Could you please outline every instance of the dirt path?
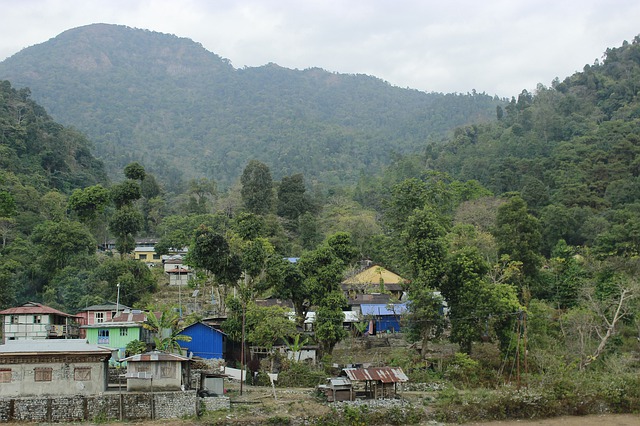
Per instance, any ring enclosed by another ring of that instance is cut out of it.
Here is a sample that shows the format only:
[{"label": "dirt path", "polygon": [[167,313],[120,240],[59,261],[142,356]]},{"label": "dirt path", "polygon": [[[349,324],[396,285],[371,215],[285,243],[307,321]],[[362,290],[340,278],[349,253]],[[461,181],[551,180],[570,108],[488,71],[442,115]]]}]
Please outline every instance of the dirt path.
[{"label": "dirt path", "polygon": [[640,426],[640,415],[615,415],[611,414],[609,415],[599,415],[567,417],[562,417],[538,420],[511,420],[487,422],[473,422],[464,424],[464,426]]}]

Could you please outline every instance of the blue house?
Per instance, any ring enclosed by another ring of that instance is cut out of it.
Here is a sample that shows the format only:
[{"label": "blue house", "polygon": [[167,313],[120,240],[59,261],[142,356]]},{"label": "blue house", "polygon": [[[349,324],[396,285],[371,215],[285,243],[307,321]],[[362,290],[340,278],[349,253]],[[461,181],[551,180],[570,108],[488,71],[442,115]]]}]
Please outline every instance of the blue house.
[{"label": "blue house", "polygon": [[375,327],[372,331],[370,328],[370,333],[372,334],[390,331],[391,332],[400,332],[400,318],[406,313],[407,309],[406,303],[397,303],[395,304],[361,304],[360,307],[361,314],[364,318],[369,319],[371,324]]},{"label": "blue house", "polygon": [[186,353],[206,359],[223,359],[225,350],[226,336],[223,332],[201,322],[197,322],[185,328],[178,334],[192,337],[190,342],[180,341],[180,346],[188,351]]}]

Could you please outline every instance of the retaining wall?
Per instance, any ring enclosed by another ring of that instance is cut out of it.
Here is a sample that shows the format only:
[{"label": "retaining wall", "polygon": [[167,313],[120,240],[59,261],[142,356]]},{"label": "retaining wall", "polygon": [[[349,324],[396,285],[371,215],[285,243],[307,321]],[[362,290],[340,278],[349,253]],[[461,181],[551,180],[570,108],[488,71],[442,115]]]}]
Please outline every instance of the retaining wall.
[{"label": "retaining wall", "polygon": [[196,390],[192,391],[161,392],[149,393],[135,392],[101,394],[103,395],[81,396],[0,398],[0,422],[61,422],[117,420],[121,418],[120,408],[122,407],[122,420],[165,419],[197,415],[197,401]]}]

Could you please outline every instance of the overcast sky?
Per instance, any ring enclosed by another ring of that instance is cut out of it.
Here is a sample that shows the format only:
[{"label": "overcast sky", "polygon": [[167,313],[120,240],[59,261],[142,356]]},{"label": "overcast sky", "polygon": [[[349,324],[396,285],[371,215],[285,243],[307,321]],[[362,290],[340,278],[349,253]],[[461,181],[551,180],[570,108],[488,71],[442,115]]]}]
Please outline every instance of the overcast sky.
[{"label": "overcast sky", "polygon": [[538,83],[548,86],[555,77],[562,79],[601,58],[608,47],[616,47],[640,34],[640,0],[281,0],[0,0],[0,61],[31,45],[42,43],[69,29],[93,23],[109,23],[173,34],[199,42],[208,50],[230,60],[235,68],[259,66],[271,62],[289,68],[319,67],[332,72],[375,75],[393,85],[426,91],[466,93],[474,90],[504,97],[516,95],[524,89],[533,91]]}]

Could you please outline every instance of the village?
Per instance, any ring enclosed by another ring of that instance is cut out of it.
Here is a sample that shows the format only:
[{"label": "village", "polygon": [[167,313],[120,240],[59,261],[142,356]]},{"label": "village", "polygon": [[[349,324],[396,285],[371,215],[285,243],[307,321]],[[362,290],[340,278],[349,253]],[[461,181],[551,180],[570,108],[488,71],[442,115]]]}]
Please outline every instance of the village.
[{"label": "village", "polygon": [[[238,344],[230,339],[220,328],[226,317],[220,315],[202,316],[200,320],[188,324],[181,321],[179,330],[163,329],[159,321],[165,313],[136,309],[120,304],[119,300],[86,307],[76,314],[67,313],[39,303],[31,302],[0,311],[2,322],[2,342],[0,349],[0,421],[34,421],[65,422],[89,420],[100,418],[118,420],[181,418],[218,410],[232,410],[230,394],[242,395],[249,385],[258,384],[258,374],[268,377],[268,387],[275,400],[278,375],[278,358],[315,366],[319,361],[316,345],[310,344],[308,338],[292,346],[282,341],[268,348]],[[378,345],[401,332],[402,316],[407,309],[400,276],[379,266],[364,262],[360,270],[343,281],[340,287],[349,301],[350,310],[344,312],[343,327],[350,335],[372,340]],[[356,362],[332,365],[336,377],[328,377],[314,389],[327,403],[361,400],[398,400],[408,378],[401,368],[384,365],[384,360],[369,357],[372,362]],[[168,291],[175,291],[186,300],[185,309],[192,314],[205,307],[197,301],[198,291],[187,287],[194,270],[183,262],[184,252],[159,257],[154,252],[151,240],[140,240],[133,257],[151,268],[164,268]],[[302,336],[313,336],[315,312],[309,310],[300,332]],[[291,309],[290,320],[295,319],[291,304],[284,300],[264,299],[255,302],[264,305],[278,305]],[[343,359],[354,360],[353,337]],[[161,345],[163,338],[179,345]],[[176,309],[176,319],[187,313]],[[367,353],[368,342],[359,353]],[[130,353],[132,346],[138,348],[135,354]]]}]

